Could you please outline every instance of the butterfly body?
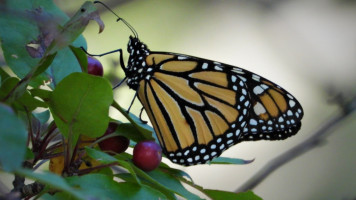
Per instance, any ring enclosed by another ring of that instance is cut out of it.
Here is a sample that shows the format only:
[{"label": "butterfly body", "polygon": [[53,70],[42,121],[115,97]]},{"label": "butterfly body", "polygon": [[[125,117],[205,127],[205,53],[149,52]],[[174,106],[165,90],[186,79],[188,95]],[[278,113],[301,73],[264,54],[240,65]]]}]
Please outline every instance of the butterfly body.
[{"label": "butterfly body", "polygon": [[127,78],[127,83],[130,88],[137,91],[138,97],[145,109],[155,130],[164,153],[172,162],[183,165],[190,165],[206,163],[233,145],[243,141],[256,140],[281,140],[296,134],[300,128],[303,112],[299,103],[294,97],[279,86],[258,75],[243,69],[229,65],[209,60],[186,55],[164,52],[151,52],[137,37],[130,37],[128,48],[130,54],[128,65],[124,70]]}]

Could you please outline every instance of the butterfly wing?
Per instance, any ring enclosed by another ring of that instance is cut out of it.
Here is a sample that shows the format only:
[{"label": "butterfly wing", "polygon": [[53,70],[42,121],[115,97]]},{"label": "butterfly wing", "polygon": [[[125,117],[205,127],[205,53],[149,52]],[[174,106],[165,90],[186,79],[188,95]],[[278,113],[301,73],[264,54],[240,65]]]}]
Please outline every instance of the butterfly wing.
[{"label": "butterfly wing", "polygon": [[275,84],[246,70],[212,61],[184,55],[160,52],[152,52],[145,58],[150,72],[139,84],[138,96],[146,111],[152,123],[164,153],[171,161],[184,165],[192,165],[206,162],[218,156],[229,147],[241,141],[267,139],[271,140],[283,139],[295,134],[300,129],[300,121],[303,115],[301,106],[294,97]]},{"label": "butterfly wing", "polygon": [[240,79],[244,80],[246,78],[245,84],[250,95],[251,107],[249,111],[249,117],[247,125],[243,130],[243,134],[240,138],[241,141],[258,140],[280,140],[285,139],[297,133],[301,126],[301,120],[303,116],[303,111],[301,106],[295,97],[294,97],[282,88],[266,79],[250,72],[246,70],[243,70],[244,76],[238,75]]}]

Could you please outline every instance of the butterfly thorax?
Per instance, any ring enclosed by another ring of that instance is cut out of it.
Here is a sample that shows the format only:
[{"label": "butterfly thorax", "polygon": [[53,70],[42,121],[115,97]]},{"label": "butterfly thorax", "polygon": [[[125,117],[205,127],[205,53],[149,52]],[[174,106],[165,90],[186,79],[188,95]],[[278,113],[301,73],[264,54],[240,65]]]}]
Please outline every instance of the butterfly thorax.
[{"label": "butterfly thorax", "polygon": [[146,58],[150,53],[150,51],[145,44],[141,42],[138,38],[130,36],[130,39],[128,45],[128,49],[127,49],[130,55],[129,58],[128,65],[125,72],[128,80],[127,81],[128,86],[132,89],[137,90],[139,85],[140,81],[145,78],[150,77],[150,74],[148,70],[149,68],[146,63]]}]

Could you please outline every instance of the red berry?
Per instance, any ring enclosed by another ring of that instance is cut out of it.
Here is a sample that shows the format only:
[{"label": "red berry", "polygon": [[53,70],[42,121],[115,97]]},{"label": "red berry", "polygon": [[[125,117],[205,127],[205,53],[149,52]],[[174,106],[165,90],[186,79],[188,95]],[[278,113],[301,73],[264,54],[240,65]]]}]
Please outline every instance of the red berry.
[{"label": "red berry", "polygon": [[156,143],[153,141],[142,141],[138,143],[137,143],[133,151],[133,162],[136,166],[145,171],[151,171],[158,167],[161,161],[162,157],[162,150],[160,146]]},{"label": "red berry", "polygon": [[88,74],[90,74],[98,76],[103,76],[103,67],[101,63],[96,59],[92,57],[89,56],[87,57],[88,61]]},{"label": "red berry", "polygon": [[[128,148],[129,144],[129,139],[123,136],[114,136],[99,142],[99,146],[101,150],[107,152],[112,155],[117,154],[124,152]],[[118,125],[118,124],[111,122],[110,122],[108,127],[106,131],[102,137],[110,134],[114,132],[116,129]]]}]

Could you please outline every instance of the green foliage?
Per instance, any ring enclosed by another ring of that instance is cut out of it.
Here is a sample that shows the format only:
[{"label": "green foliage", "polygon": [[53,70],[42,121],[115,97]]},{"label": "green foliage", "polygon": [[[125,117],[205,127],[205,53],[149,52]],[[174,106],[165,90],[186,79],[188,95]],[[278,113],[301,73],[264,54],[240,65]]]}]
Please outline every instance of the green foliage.
[{"label": "green foliage", "polygon": [[[57,8],[52,1],[34,0],[6,0],[6,8],[7,12],[0,12],[0,37],[2,41],[1,45],[3,50],[6,62],[11,69],[18,77],[23,78],[40,63],[40,58],[32,58],[25,47],[34,41],[46,43],[50,43],[51,39],[62,30],[61,26],[69,19],[64,12]],[[43,83],[43,80],[49,80],[50,77],[53,82],[58,82],[71,73],[80,71],[79,64],[69,48],[64,48],[58,52],[58,56],[56,57],[46,73],[41,73],[40,77],[34,77],[31,81],[31,86],[37,86]],[[81,32],[74,34],[68,31],[63,32],[72,36],[71,38],[76,39],[73,45],[76,46],[86,46],[85,40],[82,36],[78,37],[81,33]],[[43,34],[48,34],[51,38],[44,38]],[[35,8],[40,9],[40,13],[36,12]]]},{"label": "green foliage", "polygon": [[[131,154],[123,153],[113,156],[100,151],[97,144],[107,128],[110,120],[118,121],[109,117],[109,108],[115,109],[128,119],[129,123],[120,123],[114,133],[129,138],[133,144],[140,141],[156,139],[153,129],[134,115],[125,111],[113,98],[112,86],[107,79],[87,74],[87,59],[85,53],[78,47],[87,45],[81,34],[90,20],[95,20],[99,25],[101,31],[104,27],[92,2],[85,2],[72,19],[68,17],[50,1],[38,0],[8,0],[0,15],[0,33],[1,45],[8,68],[15,76],[0,67],[0,170],[30,179],[45,185],[41,193],[32,194],[43,199],[201,199],[196,190],[213,199],[261,199],[251,192],[237,194],[224,191],[205,189],[193,183],[192,178],[184,171],[172,168],[162,162],[157,169],[150,172],[144,172],[133,164]],[[228,158],[217,158],[209,164],[246,164],[252,161]],[[37,168],[46,160],[50,160],[50,172],[41,171]],[[25,183],[13,183],[19,187]],[[30,164],[23,167],[23,163]],[[187,185],[192,188],[188,190]]]},{"label": "green foliage", "polygon": [[25,156],[26,150],[27,132],[24,124],[16,115],[9,106],[0,103],[0,114],[1,118],[0,123],[0,153],[1,151],[0,158],[0,166],[3,170],[8,171],[12,171],[18,168],[22,165],[23,160]]},{"label": "green foliage", "polygon": [[[158,191],[144,185],[140,185],[136,183],[128,182],[122,182],[120,183],[115,181],[110,177],[104,175],[98,174],[89,174],[84,176],[78,177],[71,177],[67,179],[69,183],[73,186],[83,190],[87,197],[87,199],[91,197],[92,198],[105,199],[138,199],[136,200],[147,199],[147,197],[153,199],[165,199],[164,195]],[[98,187],[99,184],[102,187]]]},{"label": "green foliage", "polygon": [[215,200],[234,200],[238,199],[239,200],[261,200],[263,199],[255,195],[252,191],[242,192],[237,194],[237,193],[228,192],[224,191],[216,190],[210,190],[206,189],[205,192],[209,197]]},{"label": "green foliage", "polygon": [[52,189],[57,189],[73,196],[80,199],[85,199],[85,196],[69,185],[66,181],[66,180],[59,176],[52,173],[46,172],[36,173],[30,170],[26,169],[18,169],[17,171],[16,169],[16,174],[20,175],[47,185],[48,186]]},{"label": "green foliage", "polygon": [[248,164],[254,161],[255,160],[246,160],[234,158],[220,157],[216,157],[218,158],[214,158],[211,162],[210,160],[209,164],[234,164],[239,165]]},{"label": "green foliage", "polygon": [[65,137],[72,137],[74,144],[81,134],[92,138],[101,136],[105,131],[108,125],[110,119],[108,115],[109,107],[113,100],[113,95],[111,86],[107,79],[83,73],[72,73],[60,82],[53,92],[49,103],[51,112],[57,126]]}]

